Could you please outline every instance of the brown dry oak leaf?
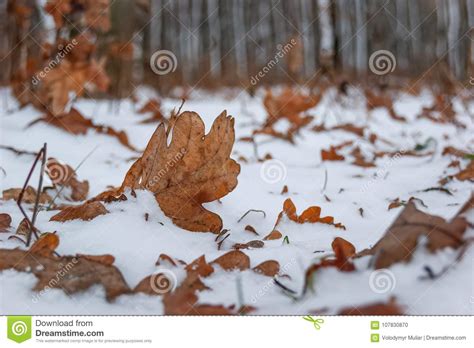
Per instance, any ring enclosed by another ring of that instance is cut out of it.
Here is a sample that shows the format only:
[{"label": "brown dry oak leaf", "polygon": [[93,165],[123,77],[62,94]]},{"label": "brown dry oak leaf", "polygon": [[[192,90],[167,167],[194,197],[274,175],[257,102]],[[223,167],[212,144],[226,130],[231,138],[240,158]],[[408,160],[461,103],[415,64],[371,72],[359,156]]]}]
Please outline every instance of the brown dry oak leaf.
[{"label": "brown dry oak leaf", "polygon": [[282,236],[281,232],[277,231],[278,230],[274,230],[268,234],[263,240],[276,240],[282,238]]},{"label": "brown dry oak leaf", "polygon": [[321,149],[321,157],[322,161],[342,161],[345,159],[343,155],[340,155],[337,151],[335,147],[332,146],[328,149],[330,150]]},{"label": "brown dry oak leaf", "polygon": [[0,271],[8,269],[14,269],[19,272],[25,272],[34,274],[38,280],[33,290],[39,291],[51,288],[63,289],[68,295],[85,290],[96,284],[104,286],[107,300],[111,301],[121,294],[130,293],[130,290],[119,270],[113,266],[109,266],[82,258],[78,257],[66,256],[58,258],[48,257],[17,249],[13,250],[5,249],[0,249]]},{"label": "brown dry oak leaf", "polygon": [[467,166],[464,170],[462,170],[454,176],[457,179],[461,181],[467,181],[465,180],[474,181],[474,160],[471,160]]},{"label": "brown dry oak leaf", "polygon": [[244,253],[238,250],[234,250],[227,253],[219,257],[212,262],[211,265],[216,264],[226,270],[238,269],[242,271],[250,268],[250,258]]},{"label": "brown dry oak leaf", "polygon": [[306,111],[317,105],[321,99],[321,95],[307,95],[301,94],[290,88],[286,88],[280,95],[276,96],[269,90],[266,93],[263,103],[268,115],[266,126],[270,126],[271,125],[281,118],[287,118],[292,123],[298,124],[302,122],[301,118],[301,114]]},{"label": "brown dry oak leaf", "polygon": [[10,215],[6,213],[0,213],[0,232],[7,232],[9,229],[11,225],[12,220]]},{"label": "brown dry oak leaf", "polygon": [[55,116],[50,113],[48,113],[28,124],[29,127],[39,122],[43,122],[61,129],[72,134],[87,134],[88,129],[92,129],[101,134],[109,135],[116,138],[121,144],[133,151],[137,151],[135,147],[130,144],[127,134],[123,131],[118,131],[111,127],[99,124],[95,124],[93,121],[85,117],[75,108],[71,108],[69,112],[61,115]]},{"label": "brown dry oak leaf", "polygon": [[339,311],[338,315],[366,315],[364,316],[371,315],[402,315],[404,314],[403,310],[396,302],[394,298],[392,298],[386,303],[383,302],[370,304],[365,304],[354,306],[344,308]]},{"label": "brown dry oak leaf", "polygon": [[105,61],[98,62],[94,60],[83,62],[73,63],[68,60],[63,60],[58,66],[50,71],[42,80],[37,96],[40,107],[45,107],[52,115],[57,116],[63,114],[70,100],[70,93],[74,93],[78,97],[82,96],[86,89],[90,89],[93,86],[102,91],[106,91],[110,83],[109,79],[105,72]]},{"label": "brown dry oak leaf", "polygon": [[92,202],[87,202],[83,204],[76,206],[69,206],[64,208],[57,214],[51,217],[49,221],[54,221],[63,222],[71,220],[80,219],[86,221],[92,220],[93,219],[100,215],[104,215],[109,212],[101,202],[94,201]]},{"label": "brown dry oak leaf", "polygon": [[345,229],[345,226],[340,223],[335,223],[333,217],[329,216],[321,217],[321,208],[317,206],[312,206],[304,210],[302,214],[298,216],[296,211],[296,207],[293,202],[289,197],[284,203],[282,213],[281,211],[279,215],[276,222],[275,227],[281,222],[284,217],[286,217],[290,220],[297,223],[322,223],[332,225],[337,228]]},{"label": "brown dry oak leaf", "polygon": [[115,258],[112,254],[95,255],[78,254],[76,255],[78,258],[82,258],[91,261],[100,263],[109,266],[111,265],[115,262]]},{"label": "brown dry oak leaf", "polygon": [[56,234],[52,233],[43,233],[38,240],[36,240],[29,250],[33,254],[42,256],[47,257],[52,257],[55,250],[59,244],[59,238]]},{"label": "brown dry oak leaf", "polygon": [[280,270],[280,266],[278,262],[274,260],[267,260],[254,267],[253,270],[254,271],[261,274],[272,277],[278,274]]},{"label": "brown dry oak leaf", "polygon": [[355,267],[351,260],[355,255],[355,247],[349,242],[342,238],[338,237],[333,240],[331,245],[334,252],[334,257],[326,257],[322,259],[318,262],[310,266],[305,272],[305,277],[304,281],[303,294],[305,294],[308,289],[312,288],[313,281],[315,273],[322,268],[330,267],[334,267],[338,268],[341,272],[350,272],[355,271]]},{"label": "brown dry oak leaf", "polygon": [[[235,137],[234,128],[234,119],[224,111],[215,120],[209,133],[205,135],[204,123],[199,115],[193,112],[184,112],[171,121],[167,129],[164,124],[160,124],[152,136],[143,154],[132,166],[127,173],[120,189],[113,192],[105,192],[96,198],[103,200],[111,195],[118,196],[127,188],[134,189],[146,189],[153,193],[161,209],[177,226],[190,231],[219,233],[222,228],[222,220],[218,215],[205,209],[202,204],[220,199],[233,190],[237,184],[237,177],[240,172],[240,166],[230,156]],[[173,138],[167,146],[169,134]]]},{"label": "brown dry oak leaf", "polygon": [[432,252],[447,247],[457,248],[464,244],[463,237],[464,232],[467,226],[467,221],[461,217],[455,217],[452,221],[448,222],[440,217],[427,214],[418,210],[413,201],[409,201],[403,210],[381,239],[370,249],[369,254],[374,255],[374,268],[378,269],[390,267],[394,263],[409,261],[413,252],[416,248],[419,237],[423,235],[428,239],[427,248]]},{"label": "brown dry oak leaf", "polygon": [[[22,202],[29,204],[34,204],[36,201],[37,191],[31,186],[27,186],[23,194]],[[12,188],[3,191],[2,196],[2,200],[18,200],[21,192],[22,192],[22,188]],[[52,198],[46,193],[42,191],[39,198],[39,204],[45,204],[51,202]]]}]

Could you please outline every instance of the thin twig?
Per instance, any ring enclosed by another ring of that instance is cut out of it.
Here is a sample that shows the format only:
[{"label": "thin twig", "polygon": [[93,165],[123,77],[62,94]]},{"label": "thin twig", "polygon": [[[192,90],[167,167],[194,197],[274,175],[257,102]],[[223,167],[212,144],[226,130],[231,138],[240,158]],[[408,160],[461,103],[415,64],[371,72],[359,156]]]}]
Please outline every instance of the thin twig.
[{"label": "thin twig", "polygon": [[325,174],[323,186],[321,190],[321,193],[324,193],[326,189],[328,181],[328,172],[326,167],[325,169]]},{"label": "thin twig", "polygon": [[266,218],[266,214],[265,211],[256,209],[250,209],[240,218],[239,218],[237,222],[239,223],[241,221],[251,212],[258,212],[263,214],[264,218]]},{"label": "thin twig", "polygon": [[12,146],[0,145],[0,148],[6,150],[10,151],[16,154],[17,155],[28,155],[37,156],[38,153],[24,150],[20,150],[13,147]]},{"label": "thin twig", "polygon": [[[42,188],[44,169],[45,163],[46,162],[47,144],[45,143],[42,148],[37,154],[23,186],[22,190],[17,200],[17,204],[24,217],[27,221],[29,226],[29,230],[26,243],[26,246],[29,246],[31,239],[33,233],[38,240],[38,236],[35,229],[34,225],[38,211],[38,207]],[[36,196],[32,219],[30,220],[28,216],[22,206],[22,199],[35,168],[38,161],[42,156],[42,161],[39,181]]]}]

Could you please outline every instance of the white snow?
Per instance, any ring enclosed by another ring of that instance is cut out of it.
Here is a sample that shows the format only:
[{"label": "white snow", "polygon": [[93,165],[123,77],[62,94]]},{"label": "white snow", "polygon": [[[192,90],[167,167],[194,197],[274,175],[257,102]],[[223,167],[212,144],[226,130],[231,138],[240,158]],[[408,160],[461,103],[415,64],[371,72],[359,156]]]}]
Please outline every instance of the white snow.
[{"label": "white snow", "polygon": [[[266,241],[262,249],[243,250],[251,259],[251,268],[266,260],[277,260],[287,277],[279,278],[282,284],[301,294],[305,269],[320,257],[331,253],[331,242],[337,235],[353,243],[358,251],[368,248],[378,241],[403,208],[387,210],[389,202],[398,197],[405,201],[414,196],[422,200],[427,207],[417,204],[419,210],[448,219],[452,218],[471,194],[473,183],[454,181],[448,184],[453,196],[437,191],[419,192],[435,185],[441,177],[458,172],[455,168],[446,169],[451,160],[440,152],[447,145],[474,151],[474,127],[468,115],[455,103],[460,119],[468,127],[464,130],[415,118],[422,107],[431,104],[432,96],[425,90],[420,96],[400,95],[395,105],[397,112],[409,119],[408,124],[391,120],[386,110],[377,109],[367,113],[360,92],[352,89],[347,97],[337,101],[331,89],[320,104],[308,112],[315,117],[313,123],[296,136],[294,145],[265,135],[258,135],[258,154],[262,158],[268,153],[280,163],[276,173],[282,180],[269,180],[267,168],[271,163],[256,161],[252,144],[237,139],[249,135],[266,118],[261,90],[253,100],[245,92],[231,91],[216,93],[195,91],[182,109],[199,112],[209,130],[214,119],[225,109],[235,117],[236,137],[232,158],[246,157],[247,162],[240,161],[241,171],[236,189],[220,201],[206,204],[206,208],[220,215],[230,234],[219,251],[212,233],[192,233],[176,227],[161,211],[151,193],[138,190],[136,198],[128,194],[128,201],[106,204],[110,213],[90,221],[48,222],[55,211],[41,211],[36,226],[42,231],[57,231],[61,241],[57,251],[60,255],[89,254],[113,254],[116,259],[114,265],[121,271],[131,289],[156,270],[155,263],[161,253],[189,262],[204,254],[208,262],[229,251],[234,244],[263,238],[271,231],[285,199],[291,198],[300,213],[309,206],[321,206],[323,216],[330,215],[347,227],[346,231],[322,224],[297,224],[286,220],[278,228],[291,243],[283,245],[282,240]],[[297,314],[322,309],[332,314],[345,307],[385,301],[393,295],[408,314],[474,314],[474,248],[470,247],[459,262],[455,262],[457,251],[447,249],[431,255],[420,246],[410,263],[393,265],[389,270],[395,282],[394,288],[379,294],[370,287],[371,271],[368,267],[368,256],[356,261],[357,272],[342,273],[333,268],[318,271],[313,284],[314,291],[296,301],[275,285],[272,279],[249,270],[242,272],[226,272],[219,268],[203,282],[211,289],[199,293],[200,302],[238,306],[245,304],[258,308],[255,314]],[[89,180],[91,197],[103,191],[110,185],[119,185],[137,154],[123,146],[114,138],[89,131],[85,136],[75,136],[43,123],[24,128],[41,114],[30,106],[19,111],[8,89],[0,91],[7,105],[1,112],[0,144],[35,152],[47,141],[49,155],[75,167],[85,160],[77,170],[78,178]],[[39,297],[32,290],[36,281],[33,275],[10,270],[0,272],[0,313],[73,314],[163,314],[162,297],[139,294],[121,296],[111,303],[106,302],[103,289],[98,286],[70,297],[60,290],[48,290]],[[362,126],[397,146],[376,142],[377,151],[408,150],[432,137],[436,140],[434,157],[378,158],[376,168],[359,168],[347,162],[321,162],[320,150],[352,139],[366,153],[372,153],[373,145],[345,131],[314,133],[310,126],[321,123],[324,118],[328,127],[349,122]],[[78,100],[74,106],[97,124],[105,124],[126,132],[132,144],[140,149],[144,148],[156,125],[138,123],[149,116],[137,114],[138,107],[128,100],[121,101],[119,112],[113,112],[112,101]],[[31,155],[17,155],[1,148],[0,190],[22,186],[33,160]],[[10,214],[13,218],[11,233],[0,233],[0,248],[25,248],[17,241],[9,239],[22,217],[14,201],[0,201],[0,212]],[[422,268],[427,265],[436,272],[453,265],[438,279],[419,279],[427,274]],[[180,106],[180,99],[163,99],[164,113]],[[238,223],[239,218],[249,209],[264,210],[266,214],[250,213]],[[260,237],[244,230],[246,225],[254,226]],[[286,195],[279,194],[285,184],[290,189]],[[287,126],[282,120],[277,127],[284,131]],[[36,187],[37,172],[30,184]],[[146,101],[143,92],[140,106]],[[359,208],[363,208],[364,216],[360,217]],[[184,275],[175,269],[179,279]],[[323,191],[326,173],[327,183]]]}]

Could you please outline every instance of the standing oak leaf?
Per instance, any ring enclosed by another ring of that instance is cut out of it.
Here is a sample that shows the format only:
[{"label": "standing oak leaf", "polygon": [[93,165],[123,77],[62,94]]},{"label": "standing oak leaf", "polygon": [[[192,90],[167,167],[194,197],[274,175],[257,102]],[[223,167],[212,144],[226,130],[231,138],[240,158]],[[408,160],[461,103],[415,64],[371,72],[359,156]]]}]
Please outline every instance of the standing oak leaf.
[{"label": "standing oak leaf", "polygon": [[[178,226],[189,231],[218,233],[222,228],[222,220],[218,215],[203,208],[202,203],[211,202],[223,197],[234,189],[237,184],[237,177],[240,172],[240,165],[229,157],[235,140],[234,119],[224,111],[215,120],[209,133],[205,136],[205,126],[200,116],[194,112],[183,112],[166,128],[164,124],[160,124],[152,136],[143,154],[132,166],[127,173],[120,189],[112,193],[119,196],[126,188],[135,189],[145,189],[153,192],[161,209]],[[102,199],[111,194],[103,193],[97,198]],[[168,146],[168,136],[173,137]]]}]

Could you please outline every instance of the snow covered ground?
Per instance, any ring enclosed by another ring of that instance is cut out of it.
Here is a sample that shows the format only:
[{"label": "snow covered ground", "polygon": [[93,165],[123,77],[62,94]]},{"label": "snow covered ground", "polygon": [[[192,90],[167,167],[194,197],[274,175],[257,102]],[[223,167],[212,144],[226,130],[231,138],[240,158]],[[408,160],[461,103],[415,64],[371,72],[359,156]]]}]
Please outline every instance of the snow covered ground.
[{"label": "snow covered ground", "polygon": [[[279,261],[282,275],[281,283],[298,293],[302,291],[305,270],[317,259],[332,253],[331,243],[337,235],[353,243],[357,251],[374,246],[404,207],[387,210],[390,202],[398,197],[404,201],[415,195],[425,204],[416,203],[419,210],[448,219],[452,218],[469,198],[473,187],[471,182],[454,180],[447,185],[452,195],[437,191],[421,192],[425,188],[436,187],[441,178],[458,171],[454,168],[447,169],[451,159],[440,152],[448,145],[474,152],[474,124],[459,104],[454,105],[467,129],[416,118],[423,106],[431,106],[432,96],[426,91],[419,96],[401,95],[395,103],[396,111],[408,119],[407,123],[394,121],[382,107],[367,113],[363,99],[355,89],[337,103],[331,89],[319,104],[308,112],[315,119],[295,137],[295,144],[264,135],[257,136],[259,157],[271,154],[273,159],[263,163],[256,160],[253,144],[237,140],[248,135],[267,118],[262,101],[263,91],[251,99],[245,92],[229,91],[214,94],[195,91],[182,109],[196,111],[209,127],[223,109],[235,117],[236,138],[232,157],[242,165],[237,187],[220,201],[206,204],[207,209],[220,215],[230,234],[218,251],[214,233],[190,233],[177,227],[161,211],[151,192],[141,191],[126,201],[107,204],[108,213],[88,222],[77,220],[62,223],[48,221],[57,211],[41,211],[36,226],[42,231],[57,231],[61,241],[57,251],[60,255],[91,254],[113,254],[116,260],[114,264],[121,272],[131,289],[156,270],[155,262],[161,253],[189,263],[203,254],[211,261],[231,250],[234,244],[262,238],[271,232],[284,201],[290,197],[300,212],[310,206],[321,206],[323,216],[330,215],[346,226],[346,231],[322,224],[298,224],[285,220],[279,228],[289,241],[268,240],[263,248],[243,250],[251,259],[251,268],[266,260]],[[313,285],[314,291],[297,300],[282,291],[271,278],[248,270],[242,272],[218,270],[202,281],[210,288],[199,293],[199,303],[256,307],[254,314],[300,314],[315,311],[334,314],[343,308],[387,301],[394,296],[406,314],[474,314],[474,247],[470,246],[460,261],[455,263],[457,251],[448,248],[431,255],[422,247],[418,248],[411,262],[390,267],[388,289],[374,289],[367,257],[355,260],[357,271],[346,274],[330,267],[319,271]],[[120,185],[126,172],[138,154],[121,145],[115,138],[90,131],[84,136],[72,135],[44,123],[25,128],[28,123],[40,116],[40,112],[29,106],[18,111],[8,90],[2,90],[0,144],[28,151],[38,151],[44,142],[48,143],[48,154],[75,167],[85,160],[77,170],[78,179],[90,181],[90,198],[111,186]],[[49,290],[39,296],[31,290],[36,282],[35,275],[8,270],[0,273],[0,314],[163,314],[162,297],[141,294],[123,295],[110,303],[105,300],[103,289],[98,285],[78,294],[68,295],[59,289]],[[321,162],[320,151],[348,140],[357,142],[363,152],[373,149],[373,144],[345,131],[313,132],[310,127],[324,121],[327,127],[347,123],[361,126],[396,145],[377,143],[377,151],[409,150],[431,138],[436,139],[433,156],[416,157],[378,158],[374,168],[357,167],[347,162]],[[157,124],[139,124],[147,115],[137,114],[138,107],[129,100],[121,101],[119,112],[111,112],[110,101],[82,100],[76,102],[75,107],[95,122],[124,130],[135,147],[143,149]],[[19,155],[1,148],[1,190],[22,186],[33,160],[31,155]],[[0,249],[25,248],[20,242],[9,238],[23,217],[14,201],[0,201],[0,212],[10,214],[13,219],[11,233],[0,233]],[[425,279],[424,267],[429,266],[435,273],[454,264],[441,278]],[[180,105],[179,99],[163,99],[164,114]],[[170,267],[179,282],[184,276],[182,268]],[[281,120],[275,127],[281,131],[288,127],[287,121]],[[238,221],[250,209],[262,210],[267,214],[251,213]],[[260,236],[244,230],[247,225],[253,226]],[[140,106],[151,92],[142,90]],[[288,193],[280,194],[284,185],[288,185]],[[472,227],[465,234],[474,236]],[[143,217],[146,213],[151,217],[147,222]]]}]

